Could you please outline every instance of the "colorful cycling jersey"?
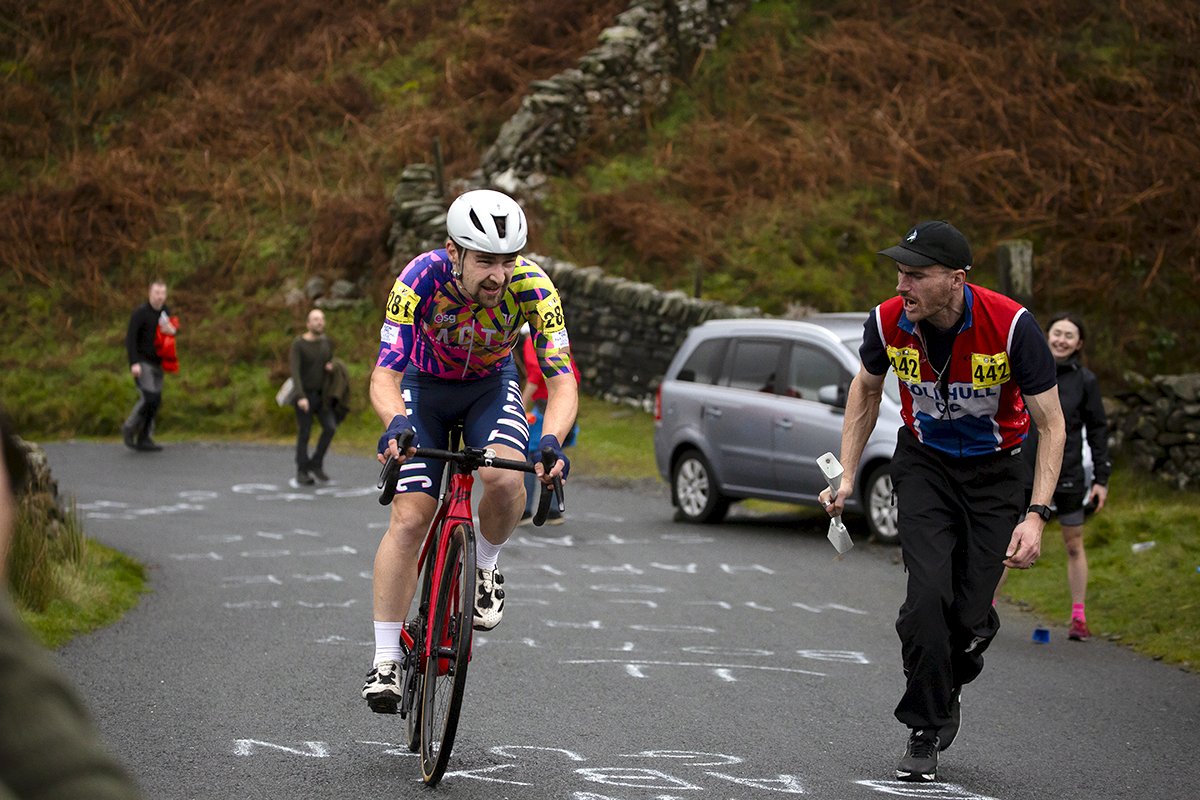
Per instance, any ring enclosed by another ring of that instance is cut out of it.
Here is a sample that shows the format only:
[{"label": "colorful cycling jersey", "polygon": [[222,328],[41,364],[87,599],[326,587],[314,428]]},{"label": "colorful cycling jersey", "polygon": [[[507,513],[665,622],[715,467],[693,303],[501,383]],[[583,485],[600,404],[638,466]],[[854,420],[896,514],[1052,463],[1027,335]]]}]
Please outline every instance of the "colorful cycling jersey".
[{"label": "colorful cycling jersey", "polygon": [[569,342],[560,297],[548,276],[536,263],[518,256],[507,292],[498,306],[490,310],[474,304],[461,293],[454,279],[454,266],[444,248],[418,255],[401,271],[388,297],[377,366],[402,372],[410,362],[423,372],[443,379],[473,381],[496,373],[512,360],[511,350],[518,341],[520,328],[529,322],[542,372],[546,377],[570,373]]}]

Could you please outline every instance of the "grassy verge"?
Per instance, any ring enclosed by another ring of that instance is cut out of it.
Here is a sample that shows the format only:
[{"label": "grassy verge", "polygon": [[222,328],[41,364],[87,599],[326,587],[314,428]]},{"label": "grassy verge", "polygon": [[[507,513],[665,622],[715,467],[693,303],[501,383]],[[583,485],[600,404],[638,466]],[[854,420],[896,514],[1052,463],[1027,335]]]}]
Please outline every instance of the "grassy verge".
[{"label": "grassy verge", "polygon": [[144,567],[129,557],[85,537],[75,509],[61,515],[48,494],[36,493],[22,496],[17,504],[8,559],[9,584],[20,616],[39,641],[48,648],[58,647],[75,636],[113,623],[138,602],[140,594],[146,591]]},{"label": "grassy verge", "polygon": [[[1125,644],[1144,654],[1191,670],[1200,667],[1200,543],[1195,534],[1200,525],[1200,495],[1176,491],[1163,483],[1144,477],[1128,467],[1118,467],[1110,483],[1112,489],[1107,507],[1085,523],[1084,540],[1089,566],[1087,612],[1089,627],[1098,636]],[[1018,605],[1067,626],[1071,604],[1066,572],[1067,557],[1058,522],[1050,523],[1042,539],[1043,552],[1035,568],[1027,571],[1012,571],[1003,592]],[[1134,552],[1133,544],[1155,542],[1150,548]]]}]

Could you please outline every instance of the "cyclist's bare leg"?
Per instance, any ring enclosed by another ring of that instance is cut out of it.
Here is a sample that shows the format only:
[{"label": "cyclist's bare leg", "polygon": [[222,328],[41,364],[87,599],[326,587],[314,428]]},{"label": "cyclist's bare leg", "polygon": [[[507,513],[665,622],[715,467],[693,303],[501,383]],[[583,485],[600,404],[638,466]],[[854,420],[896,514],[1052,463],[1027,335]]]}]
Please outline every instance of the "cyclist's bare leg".
[{"label": "cyclist's bare leg", "polygon": [[423,493],[398,493],[392,501],[389,527],[380,544],[374,561],[373,584],[374,619],[378,622],[404,622],[418,585],[417,563],[426,534],[437,508],[437,498]]},{"label": "cyclist's bare leg", "polygon": [[[481,468],[478,473],[485,487],[478,507],[479,533],[486,541],[494,545],[502,545],[508,540],[520,519],[525,507],[524,473],[512,470]],[[522,461],[526,460],[526,455],[513,448],[492,443],[492,447],[500,458]]]}]

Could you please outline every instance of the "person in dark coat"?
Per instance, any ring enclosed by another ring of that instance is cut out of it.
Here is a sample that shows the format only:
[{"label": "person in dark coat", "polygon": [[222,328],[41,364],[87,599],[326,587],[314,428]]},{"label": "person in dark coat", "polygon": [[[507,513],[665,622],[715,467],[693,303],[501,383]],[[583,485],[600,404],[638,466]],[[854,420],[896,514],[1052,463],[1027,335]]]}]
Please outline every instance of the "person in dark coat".
[{"label": "person in dark coat", "polygon": [[[1107,444],[1107,421],[1097,377],[1081,364],[1086,331],[1083,321],[1074,313],[1064,312],[1051,317],[1047,330],[1047,340],[1056,363],[1059,394],[1066,426],[1066,438],[1061,469],[1054,496],[1054,506],[1059,519],[1068,556],[1068,582],[1072,598],[1069,640],[1086,641],[1090,636],[1085,614],[1088,568],[1083,539],[1083,527],[1087,511],[1100,511],[1106,503],[1111,466]],[[1093,462],[1093,474],[1089,484],[1085,471],[1082,446],[1085,431]],[[1036,428],[1031,427],[1029,443],[1036,444]],[[1032,453],[1036,448],[1030,445],[1025,452]],[[1032,485],[1032,470],[1028,481]]]},{"label": "person in dark coat", "polygon": [[130,448],[140,451],[157,451],[162,449],[152,438],[156,417],[161,405],[164,380],[163,361],[155,346],[156,334],[160,330],[168,336],[174,336],[178,330],[170,321],[171,313],[165,304],[168,290],[164,282],[157,280],[150,284],[148,301],[139,306],[132,312],[127,331],[126,344],[130,373],[139,392],[139,398],[131,413],[121,428],[124,443]]},{"label": "person in dark coat", "polygon": [[[333,438],[338,424],[330,399],[324,395],[327,377],[333,370],[333,343],[325,334],[325,315],[320,309],[313,309],[307,316],[305,333],[294,339],[290,354],[290,367],[295,389],[294,403],[298,429],[296,449],[297,483],[301,485],[312,485],[315,479],[326,482],[330,479],[323,469],[323,460]],[[322,432],[314,451],[309,455],[308,447],[314,416],[321,425]]]}]

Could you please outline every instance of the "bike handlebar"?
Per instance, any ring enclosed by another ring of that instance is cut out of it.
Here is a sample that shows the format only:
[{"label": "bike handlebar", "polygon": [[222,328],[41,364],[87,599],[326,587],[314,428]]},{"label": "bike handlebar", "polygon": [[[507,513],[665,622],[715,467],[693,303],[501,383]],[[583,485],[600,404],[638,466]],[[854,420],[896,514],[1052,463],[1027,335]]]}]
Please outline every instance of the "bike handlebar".
[{"label": "bike handlebar", "polygon": [[[471,471],[484,467],[490,467],[536,473],[535,463],[495,457],[494,451],[475,448],[465,448],[458,452],[429,448],[416,447],[414,457],[451,461]],[[533,525],[541,526],[547,517],[552,499],[557,501],[557,511],[565,511],[562,481],[559,476],[552,476],[553,487],[543,484],[537,511],[533,518]],[[400,465],[393,457],[389,456],[381,471],[377,487],[382,490],[378,498],[380,505],[389,505],[395,495],[400,475]],[[541,454],[543,469],[547,474],[554,466],[558,458],[550,447],[543,447]],[[404,452],[410,449],[415,433],[411,430],[404,430],[397,439],[399,450]]]}]

